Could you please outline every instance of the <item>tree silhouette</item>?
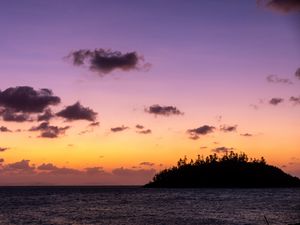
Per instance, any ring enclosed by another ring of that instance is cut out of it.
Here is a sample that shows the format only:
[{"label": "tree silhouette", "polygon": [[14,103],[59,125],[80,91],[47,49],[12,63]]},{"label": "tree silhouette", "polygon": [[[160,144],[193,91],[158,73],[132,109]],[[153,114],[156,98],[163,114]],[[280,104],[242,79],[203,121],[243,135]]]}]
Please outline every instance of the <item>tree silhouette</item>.
[{"label": "tree silhouette", "polygon": [[244,153],[235,153],[231,151],[220,157],[216,154],[213,154],[205,157],[198,155],[196,159],[189,162],[186,156],[178,161],[177,166],[174,166],[168,169],[163,170],[154,176],[152,181],[145,185],[145,187],[173,187],[177,188],[210,187],[241,187],[239,188],[248,187],[300,187],[300,180],[297,178],[285,173],[280,169],[274,166],[268,165],[263,157],[260,159],[250,158]]}]

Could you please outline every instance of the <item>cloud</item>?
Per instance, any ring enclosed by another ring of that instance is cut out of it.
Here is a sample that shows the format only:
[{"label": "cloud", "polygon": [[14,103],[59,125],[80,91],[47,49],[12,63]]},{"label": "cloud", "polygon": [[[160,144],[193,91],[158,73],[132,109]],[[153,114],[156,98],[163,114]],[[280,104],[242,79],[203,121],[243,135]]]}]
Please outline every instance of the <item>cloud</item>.
[{"label": "cloud", "polygon": [[53,126],[49,125],[49,122],[42,122],[42,123],[35,127],[30,128],[29,131],[41,131],[41,133],[40,137],[45,138],[56,138],[61,135],[65,134],[65,131],[71,127],[67,126],[63,127]]},{"label": "cloud", "polygon": [[143,125],[137,124],[135,127],[138,129],[143,129],[145,127]]},{"label": "cloud", "polygon": [[248,137],[252,137],[253,135],[254,134],[247,133],[244,133],[240,134],[241,136]]},{"label": "cloud", "polygon": [[33,172],[35,168],[35,167],[33,164],[32,166],[29,164],[30,160],[21,160],[21,161],[13,163],[12,163],[5,165],[4,169],[2,170],[7,171],[16,172],[20,173],[25,172]]},{"label": "cloud", "polygon": [[193,140],[196,140],[200,138],[199,136],[202,135],[206,135],[210,133],[214,132],[215,128],[214,126],[204,125],[203,126],[193,129],[191,129],[187,130],[187,132],[190,136],[189,138]]},{"label": "cloud", "polygon": [[268,82],[273,83],[278,83],[289,84],[293,84],[293,83],[290,79],[286,78],[281,78],[276,75],[268,75],[270,76],[266,76],[268,77],[266,78]]},{"label": "cloud", "polygon": [[299,80],[300,78],[300,69],[299,67],[295,73],[295,75]]},{"label": "cloud", "polygon": [[277,105],[283,102],[285,100],[281,98],[272,98],[269,102],[269,104],[273,105]]},{"label": "cloud", "polygon": [[92,127],[93,127],[101,125],[100,124],[100,122],[93,122],[88,125]]},{"label": "cloud", "polygon": [[138,165],[145,166],[150,166],[151,167],[155,165],[154,163],[150,162],[149,162],[145,161],[147,162],[142,162]]},{"label": "cloud", "polygon": [[61,112],[56,113],[56,115],[64,118],[69,121],[79,120],[83,120],[94,121],[96,120],[97,113],[95,112],[91,109],[87,107],[83,107],[79,102],[76,102],[75,104],[65,107],[66,108],[60,111]]},{"label": "cloud", "polygon": [[10,148],[4,147],[0,147],[0,152],[3,152],[9,149]]},{"label": "cloud", "polygon": [[236,132],[237,130],[237,125],[232,126],[228,125],[223,125],[221,126],[220,127],[220,131],[225,132]]},{"label": "cloud", "polygon": [[16,112],[11,109],[5,109],[0,112],[0,116],[2,116],[2,119],[7,122],[32,122],[33,120],[28,113]]},{"label": "cloud", "polygon": [[130,128],[123,125],[119,127],[117,127],[111,128],[111,131],[114,132],[119,132],[123,131],[127,129],[128,129]]},{"label": "cloud", "polygon": [[37,167],[38,171],[39,170],[49,171],[57,169],[57,167],[51,163],[44,163]]},{"label": "cloud", "polygon": [[295,104],[295,105],[300,104],[300,96],[298,97],[291,96],[289,100],[291,102]]},{"label": "cloud", "polygon": [[43,112],[45,108],[51,105],[56,105],[60,102],[60,98],[54,95],[50,89],[45,89],[35,90],[31,87],[25,86],[19,86],[17,87],[12,87],[0,92],[0,106],[5,107],[13,112],[34,113]]},{"label": "cloud", "polygon": [[178,115],[183,115],[183,113],[178,109],[174,106],[161,106],[157,104],[151,106],[150,107],[145,109],[145,111],[151,114],[159,115],[163,116]]},{"label": "cloud", "polygon": [[122,168],[117,168],[112,171],[113,174],[119,176],[134,176],[151,177],[155,174],[155,170],[154,169],[150,169],[148,170],[144,169],[134,170],[121,167]]},{"label": "cloud", "polygon": [[300,4],[299,0],[262,0],[257,0],[258,4],[264,4],[264,6],[273,10],[285,13],[288,13],[294,11],[300,11]]},{"label": "cloud", "polygon": [[2,158],[0,158],[0,164],[4,162],[5,160]]},{"label": "cloud", "polygon": [[150,64],[148,63],[144,63],[144,58],[136,53],[137,52],[122,53],[118,51],[112,51],[109,49],[103,49],[98,49],[92,50],[82,49],[72,52],[65,58],[71,59],[73,65],[78,66],[87,66],[90,71],[97,72],[101,75],[104,75],[109,73],[116,69],[124,71],[136,70],[149,68]]},{"label": "cloud", "polygon": [[106,173],[103,169],[103,167],[88,167],[90,168],[85,168],[85,172],[89,175],[96,175]]},{"label": "cloud", "polygon": [[142,134],[151,134],[152,133],[151,129],[144,129],[146,130],[141,130],[137,131],[137,133]]},{"label": "cloud", "polygon": [[227,153],[234,150],[234,148],[230,148],[226,147],[222,146],[224,147],[219,147],[212,149],[212,152],[219,153]]},{"label": "cloud", "polygon": [[49,108],[45,110],[43,114],[38,115],[37,120],[40,121],[48,121],[54,117],[56,116],[52,113],[51,108],[50,110]]},{"label": "cloud", "polygon": [[0,126],[0,132],[11,132],[11,130],[4,126]]}]

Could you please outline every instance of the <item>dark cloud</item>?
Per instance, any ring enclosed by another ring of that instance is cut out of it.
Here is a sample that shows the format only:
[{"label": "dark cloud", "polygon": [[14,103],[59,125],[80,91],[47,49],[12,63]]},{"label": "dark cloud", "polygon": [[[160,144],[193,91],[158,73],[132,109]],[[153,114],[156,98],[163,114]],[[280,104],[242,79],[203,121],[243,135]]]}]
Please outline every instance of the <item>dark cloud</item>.
[{"label": "dark cloud", "polygon": [[253,135],[254,134],[247,133],[244,133],[240,134],[241,136],[248,137],[252,137]]},{"label": "dark cloud", "polygon": [[228,125],[223,125],[221,126],[220,127],[220,131],[225,132],[236,132],[237,130],[237,125],[232,126]]},{"label": "dark cloud", "polygon": [[155,163],[149,162],[145,161],[147,162],[142,162],[138,165],[145,166],[151,166],[149,167],[156,165],[154,164]]},{"label": "dark cloud", "polygon": [[70,128],[69,126],[61,127],[49,125],[49,122],[42,122],[41,124],[35,127],[30,128],[29,131],[39,131],[41,132],[40,137],[45,138],[56,138],[61,135],[65,134],[65,131]]},{"label": "dark cloud", "polygon": [[215,130],[215,127],[206,125],[193,129],[189,129],[187,132],[191,134],[204,135],[211,133]]},{"label": "dark cloud", "polygon": [[111,128],[111,131],[114,132],[120,132],[125,130],[129,128],[130,127],[127,127],[123,125],[119,127],[117,127]]},{"label": "dark cloud", "polygon": [[5,109],[0,112],[0,115],[4,121],[9,122],[29,122],[33,121],[33,120],[28,113],[16,112],[14,110],[10,109]]},{"label": "dark cloud", "polygon": [[295,75],[299,80],[300,78],[300,69],[299,67],[295,73]]},{"label": "dark cloud", "polygon": [[295,105],[300,104],[300,97],[296,97],[292,96],[293,97],[290,97],[289,101],[295,104]]},{"label": "dark cloud", "polygon": [[21,161],[13,163],[7,164],[4,169],[4,170],[20,172],[30,172],[34,171],[35,167],[30,165],[30,163],[29,165],[30,160],[21,160]]},{"label": "dark cloud", "polygon": [[4,126],[0,126],[0,132],[11,132],[11,130]]},{"label": "dark cloud", "polygon": [[219,147],[212,149],[212,152],[219,153],[227,153],[234,150],[234,148],[230,148],[226,147],[222,146],[224,147]]},{"label": "dark cloud", "polygon": [[103,167],[88,167],[90,168],[85,168],[85,172],[89,175],[96,175],[106,173],[103,169]]},{"label": "dark cloud", "polygon": [[152,114],[165,116],[176,115],[183,115],[183,113],[175,107],[173,106],[161,106],[157,104],[155,105],[153,105],[148,108],[145,109],[145,111]]},{"label": "dark cloud", "polygon": [[75,66],[86,66],[92,71],[98,72],[101,76],[109,73],[116,69],[122,70],[124,71],[135,70],[149,67],[151,65],[148,63],[144,63],[144,58],[136,53],[137,52],[122,53],[118,51],[112,51],[109,49],[98,49],[92,50],[83,49],[71,52],[66,58],[70,58]]},{"label": "dark cloud", "polygon": [[138,129],[143,129],[145,127],[143,125],[137,124],[135,127]]},{"label": "dark cloud", "polygon": [[117,168],[112,171],[113,174],[119,176],[124,176],[133,177],[138,176],[147,177],[151,177],[155,174],[155,170],[154,169],[150,169],[148,170],[144,169],[134,170],[121,167],[122,168]]},{"label": "dark cloud", "polygon": [[2,158],[0,158],[0,164],[4,162],[5,160]]},{"label": "dark cloud", "polygon": [[68,120],[68,121],[81,120],[95,121],[96,119],[97,113],[95,112],[91,109],[87,107],[83,107],[79,102],[76,102],[75,104],[65,107],[66,108],[62,110],[56,114],[56,115],[64,118]]},{"label": "dark cloud", "polygon": [[205,146],[201,146],[200,149],[207,149],[209,147]]},{"label": "dark cloud", "polygon": [[33,113],[43,112],[45,108],[51,105],[55,105],[60,103],[60,98],[54,95],[50,89],[45,89],[35,90],[31,87],[25,86],[20,86],[18,87],[12,87],[0,92],[0,106],[7,108],[14,112]]},{"label": "dark cloud", "polygon": [[144,129],[146,130],[141,130],[137,131],[137,133],[142,134],[151,134],[152,133],[151,129]]},{"label": "dark cloud", "polygon": [[272,98],[269,102],[269,104],[273,105],[277,105],[283,102],[285,100],[281,98]]},{"label": "dark cloud", "polygon": [[88,125],[92,127],[93,127],[101,125],[100,124],[100,122],[93,122]]},{"label": "dark cloud", "polygon": [[257,0],[258,4],[262,4],[266,7],[280,12],[287,13],[294,11],[300,11],[300,1],[298,0]]},{"label": "dark cloud", "polygon": [[52,113],[51,109],[46,109],[43,114],[38,115],[38,116],[37,120],[40,121],[48,121],[54,117],[56,116]]},{"label": "dark cloud", "polygon": [[49,171],[51,171],[57,169],[57,167],[51,163],[44,163],[37,167],[38,170]]},{"label": "dark cloud", "polygon": [[293,84],[293,83],[290,79],[286,78],[281,78],[276,75],[268,75],[270,76],[266,76],[268,77],[266,78],[268,82],[273,83],[278,83],[289,84]]},{"label": "dark cloud", "polygon": [[10,148],[4,147],[0,147],[0,152],[3,152],[9,149]]}]

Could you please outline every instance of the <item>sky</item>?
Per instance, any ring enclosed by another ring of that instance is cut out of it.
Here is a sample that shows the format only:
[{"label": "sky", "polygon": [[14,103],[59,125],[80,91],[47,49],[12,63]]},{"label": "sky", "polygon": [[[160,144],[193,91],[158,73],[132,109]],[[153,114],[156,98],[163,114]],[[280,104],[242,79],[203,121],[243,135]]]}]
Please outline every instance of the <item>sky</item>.
[{"label": "sky", "polygon": [[120,0],[108,1],[84,0],[46,1],[35,0],[21,1],[0,1],[0,80],[0,185],[139,185],[149,182],[155,173],[174,165],[184,156],[195,159],[197,155],[222,154],[230,151],[244,152],[250,157],[257,158],[264,157],[268,163],[274,165],[295,176],[300,177],[300,91],[300,5],[298,0],[237,0],[157,1]]}]

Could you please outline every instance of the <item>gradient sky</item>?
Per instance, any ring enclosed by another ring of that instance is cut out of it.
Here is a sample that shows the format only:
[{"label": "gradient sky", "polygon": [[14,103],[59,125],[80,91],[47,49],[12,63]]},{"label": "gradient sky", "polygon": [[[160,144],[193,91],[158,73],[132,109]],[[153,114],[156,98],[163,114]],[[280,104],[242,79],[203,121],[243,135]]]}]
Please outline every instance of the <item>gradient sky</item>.
[{"label": "gradient sky", "polygon": [[[126,1],[66,0],[41,1],[37,0],[19,1],[0,1],[0,75],[1,79],[0,88],[2,92],[11,87],[28,86],[38,90],[42,88],[52,89],[53,95],[61,97],[61,103],[50,107],[55,113],[78,101],[84,106],[98,113],[97,119],[99,126],[90,127],[87,120],[69,121],[56,117],[50,121],[51,125],[60,127],[71,126],[56,138],[41,138],[39,132],[28,130],[39,125],[39,121],[15,122],[0,120],[0,126],[8,128],[10,132],[0,132],[0,185],[35,184],[142,184],[150,180],[155,172],[174,165],[180,157],[196,158],[198,154],[206,156],[217,150],[227,149],[245,153],[252,157],[265,157],[268,163],[275,165],[300,178],[300,92],[300,76],[295,76],[300,64],[300,16],[297,10],[285,11],[275,7],[266,7],[267,1],[258,3],[254,0],[164,1],[146,1],[130,0]],[[151,67],[128,70],[117,69],[105,74],[89,70],[88,66],[74,66],[68,54],[81,49],[109,49],[123,53],[134,52],[145,59],[141,63],[150,63]],[[151,105],[173,106],[183,113],[166,116],[147,112]],[[206,125],[215,127],[213,132],[200,136],[197,140],[191,139],[188,131]],[[148,134],[138,134],[137,123],[152,131]],[[227,132],[221,131],[225,125],[237,128]],[[284,100],[277,104],[269,104],[272,98]],[[129,127],[119,132],[112,132],[111,128]],[[293,95],[299,101],[289,101]]]}]

